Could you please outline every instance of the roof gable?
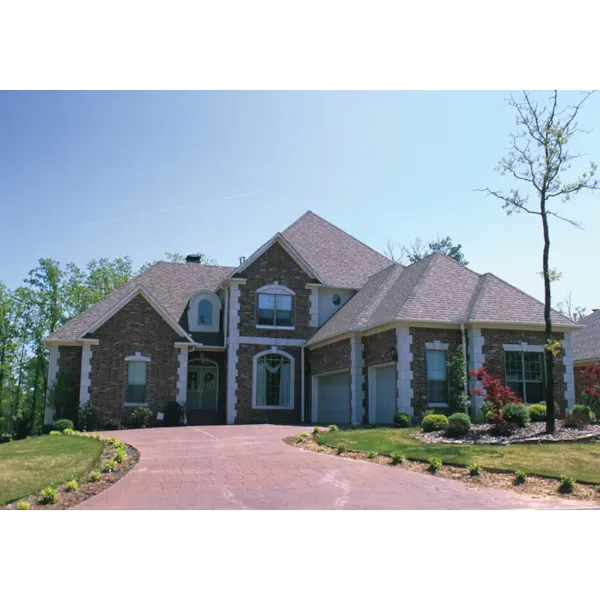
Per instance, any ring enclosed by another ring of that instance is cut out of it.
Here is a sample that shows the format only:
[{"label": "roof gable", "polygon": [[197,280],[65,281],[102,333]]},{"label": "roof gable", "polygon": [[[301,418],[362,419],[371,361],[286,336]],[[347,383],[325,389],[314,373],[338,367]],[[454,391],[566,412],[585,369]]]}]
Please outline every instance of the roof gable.
[{"label": "roof gable", "polygon": [[576,323],[584,327],[573,332],[572,337],[572,342],[573,360],[578,361],[589,360],[600,360],[600,310],[596,310]]}]

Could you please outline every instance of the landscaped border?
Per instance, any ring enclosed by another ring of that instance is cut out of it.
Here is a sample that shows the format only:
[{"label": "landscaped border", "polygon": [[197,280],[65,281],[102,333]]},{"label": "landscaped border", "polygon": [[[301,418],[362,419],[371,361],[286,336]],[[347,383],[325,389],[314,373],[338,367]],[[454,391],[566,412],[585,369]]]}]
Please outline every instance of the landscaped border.
[{"label": "landscaped border", "polygon": [[68,429],[63,432],[53,431],[50,435],[67,435],[92,438],[105,444],[99,465],[84,477],[77,480],[77,489],[70,489],[67,481],[49,487],[56,490],[56,501],[47,503],[43,501],[43,490],[18,499],[0,507],[0,510],[17,510],[21,509],[34,510],[62,510],[70,508],[105,490],[119,480],[138,463],[140,453],[136,448],[114,437],[109,437],[93,433],[83,433]]},{"label": "landscaped border", "polygon": [[477,475],[470,475],[470,468],[453,465],[439,465],[434,473],[430,464],[421,460],[407,459],[401,454],[388,455],[351,450],[329,445],[320,440],[318,434],[305,433],[284,438],[283,442],[300,449],[355,460],[378,464],[458,481],[470,487],[480,488],[482,487],[500,489],[521,493],[537,499],[547,499],[551,497],[554,500],[600,503],[600,486],[577,482],[572,491],[568,493],[561,491],[561,484],[557,478],[527,474],[524,481],[520,481],[515,472],[493,467],[479,467]]}]

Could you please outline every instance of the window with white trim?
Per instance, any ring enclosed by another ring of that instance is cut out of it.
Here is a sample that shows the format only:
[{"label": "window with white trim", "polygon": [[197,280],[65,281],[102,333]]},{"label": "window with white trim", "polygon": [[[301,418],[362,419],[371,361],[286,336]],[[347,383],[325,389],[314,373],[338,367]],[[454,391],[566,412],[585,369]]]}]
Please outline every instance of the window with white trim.
[{"label": "window with white trim", "polygon": [[428,404],[448,404],[447,360],[447,350],[428,350],[426,352],[427,384],[428,384]]},{"label": "window with white trim", "polygon": [[198,325],[203,326],[211,326],[213,319],[213,304],[211,300],[204,298],[199,301],[198,306]]},{"label": "window with white trim", "polygon": [[505,382],[525,403],[532,404],[538,403],[544,401],[544,382],[545,378],[544,361],[544,352],[510,351],[505,351]]},{"label": "window with white trim", "polygon": [[221,300],[217,294],[208,290],[196,293],[191,299],[188,308],[188,326],[190,331],[195,332],[219,332],[222,306]]},{"label": "window with white trim", "polygon": [[127,384],[125,404],[146,404],[147,400],[147,373],[149,362],[145,361],[128,360],[127,364]]},{"label": "window with white trim", "polygon": [[294,405],[294,375],[293,370],[295,361],[287,355],[275,352],[269,352],[256,356],[254,362],[254,393],[253,404],[255,408],[281,408],[292,409]]},{"label": "window with white trim", "polygon": [[293,327],[292,310],[292,296],[287,294],[258,293],[257,323],[259,326],[288,327]]}]

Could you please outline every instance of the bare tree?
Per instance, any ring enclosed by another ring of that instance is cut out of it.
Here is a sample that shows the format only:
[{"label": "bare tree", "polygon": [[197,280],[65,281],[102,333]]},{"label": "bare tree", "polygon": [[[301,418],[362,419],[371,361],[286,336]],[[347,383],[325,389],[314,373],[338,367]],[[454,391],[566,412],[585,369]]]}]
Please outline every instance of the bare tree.
[{"label": "bare tree", "polygon": [[[547,409],[546,431],[552,434],[555,430],[555,413],[553,393],[554,379],[554,357],[559,347],[552,339],[551,298],[551,287],[552,271],[549,266],[550,237],[549,217],[553,216],[577,227],[582,225],[558,213],[554,207],[557,201],[567,202],[584,190],[600,190],[600,183],[596,176],[597,165],[592,162],[589,169],[570,182],[563,182],[562,177],[580,155],[573,154],[568,147],[574,135],[585,131],[580,129],[576,121],[579,111],[592,92],[584,92],[578,104],[558,108],[558,91],[554,90],[545,106],[537,103],[528,92],[523,92],[523,98],[518,100],[511,96],[507,103],[516,111],[516,132],[510,135],[511,143],[506,156],[501,159],[496,169],[503,175],[510,175],[520,183],[516,184],[529,190],[523,194],[519,189],[511,189],[508,193],[487,188],[480,190],[502,201],[504,210],[509,215],[523,211],[541,217],[544,245],[542,258],[545,298],[545,353],[546,371],[545,398]],[[529,205],[529,193],[534,197],[535,205]]]},{"label": "bare tree", "polygon": [[558,302],[556,306],[556,310],[565,316],[569,318],[575,322],[579,321],[586,316],[587,309],[583,307],[575,305],[572,299],[572,294],[570,290],[569,293],[563,297],[561,301]]},{"label": "bare tree", "polygon": [[419,237],[409,244],[401,246],[389,239],[384,254],[392,261],[405,266],[416,262],[436,252],[446,255],[464,265],[468,264],[462,252],[462,244],[454,245],[450,237],[441,238],[438,233],[437,239],[433,239],[427,244]]}]

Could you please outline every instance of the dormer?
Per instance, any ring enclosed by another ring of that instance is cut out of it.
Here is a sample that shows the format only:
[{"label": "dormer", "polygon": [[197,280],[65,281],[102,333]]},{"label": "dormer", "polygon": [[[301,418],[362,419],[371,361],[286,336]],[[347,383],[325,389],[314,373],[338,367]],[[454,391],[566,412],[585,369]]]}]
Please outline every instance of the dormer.
[{"label": "dormer", "polygon": [[221,301],[217,294],[211,291],[205,290],[197,293],[190,300],[188,311],[188,327],[191,332],[210,332],[217,333],[220,329],[220,321],[222,306]]}]

